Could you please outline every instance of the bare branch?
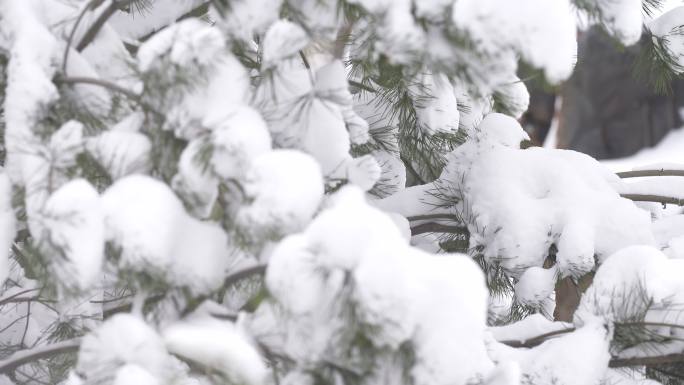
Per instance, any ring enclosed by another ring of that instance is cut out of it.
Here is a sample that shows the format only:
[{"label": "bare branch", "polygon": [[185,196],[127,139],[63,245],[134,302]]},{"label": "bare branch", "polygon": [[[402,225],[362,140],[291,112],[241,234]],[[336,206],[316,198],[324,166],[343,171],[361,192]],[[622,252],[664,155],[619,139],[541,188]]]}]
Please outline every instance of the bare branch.
[{"label": "bare branch", "polygon": [[654,202],[664,204],[672,204],[680,206],[684,206],[684,199],[672,197],[663,196],[659,195],[643,194],[621,194],[621,197],[634,201],[647,202]]},{"label": "bare branch", "polygon": [[637,366],[650,366],[668,364],[679,363],[684,362],[684,353],[676,353],[667,355],[644,357],[618,358],[612,358],[609,363],[610,368],[628,367]]},{"label": "bare branch", "polygon": [[677,170],[661,169],[656,170],[641,170],[621,172],[615,174],[621,178],[645,177],[656,176],[684,176],[684,170]]}]

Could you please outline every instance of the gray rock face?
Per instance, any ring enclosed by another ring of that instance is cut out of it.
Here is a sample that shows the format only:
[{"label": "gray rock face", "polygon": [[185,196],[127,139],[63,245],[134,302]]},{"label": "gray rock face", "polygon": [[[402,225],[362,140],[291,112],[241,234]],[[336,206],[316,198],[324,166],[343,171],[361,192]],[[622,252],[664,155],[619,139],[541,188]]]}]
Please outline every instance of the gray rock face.
[{"label": "gray rock face", "polygon": [[562,88],[563,101],[561,110],[558,137],[558,147],[577,150],[600,159],[606,159],[628,156],[643,148],[655,145],[671,129],[680,126],[683,122],[677,110],[684,105],[684,81],[680,80],[674,82],[671,95],[659,95],[644,81],[636,79],[632,74],[634,63],[640,48],[638,44],[626,49],[619,49],[613,40],[598,29],[592,29],[578,37],[578,55],[580,59],[573,75]]}]

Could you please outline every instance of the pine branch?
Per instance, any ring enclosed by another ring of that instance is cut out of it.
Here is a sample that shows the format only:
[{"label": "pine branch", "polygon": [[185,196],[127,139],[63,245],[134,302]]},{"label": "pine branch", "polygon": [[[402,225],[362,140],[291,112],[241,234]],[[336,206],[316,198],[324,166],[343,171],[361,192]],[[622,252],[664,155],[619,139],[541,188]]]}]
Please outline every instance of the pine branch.
[{"label": "pine branch", "polygon": [[45,358],[60,354],[74,352],[78,350],[81,342],[81,337],[63,341],[48,345],[40,346],[16,352],[6,359],[0,361],[0,374],[5,374],[9,373],[19,366]]}]

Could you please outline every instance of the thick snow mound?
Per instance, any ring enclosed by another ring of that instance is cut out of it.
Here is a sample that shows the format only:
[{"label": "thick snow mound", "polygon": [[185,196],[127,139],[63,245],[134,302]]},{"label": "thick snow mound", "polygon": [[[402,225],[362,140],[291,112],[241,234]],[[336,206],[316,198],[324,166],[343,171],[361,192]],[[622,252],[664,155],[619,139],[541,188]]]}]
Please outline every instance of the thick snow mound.
[{"label": "thick snow mound", "polygon": [[165,277],[179,286],[186,286],[197,292],[203,292],[216,288],[221,284],[230,262],[230,255],[227,235],[218,225],[197,220],[186,212],[180,200],[166,184],[150,177],[139,175],[132,175],[119,180],[106,190],[102,198],[105,216],[107,238],[121,249],[120,268]]},{"label": "thick snow mound", "polygon": [[[339,313],[352,306],[364,329],[374,330],[367,338],[377,348],[395,350],[409,342],[415,350],[415,362],[408,368],[416,384],[462,384],[488,374],[493,366],[487,355],[484,344],[486,317],[487,292],[481,270],[470,258],[460,255],[432,255],[410,247],[390,217],[369,205],[358,188],[346,187],[333,196],[329,207],[316,218],[304,232],[286,238],[273,250],[266,276],[266,282],[270,292],[288,314],[289,327],[281,347],[292,357],[298,357],[303,360],[320,359],[319,354],[326,351],[338,351],[350,341],[338,340],[350,326],[339,319]],[[459,342],[444,344],[445,340]],[[303,339],[309,343],[296,342]]]},{"label": "thick snow mound", "polygon": [[481,245],[486,258],[500,264],[515,276],[531,266],[542,266],[552,244],[557,248],[556,257],[560,276],[579,276],[594,269],[596,255],[600,259],[626,246],[637,244],[654,244],[649,214],[635,206],[631,201],[621,198],[616,190],[621,180],[592,158],[574,151],[554,150],[539,148],[519,149],[519,142],[525,135],[519,124],[512,118],[499,114],[491,114],[484,119],[473,138],[452,152],[441,179],[448,184],[454,184],[461,195],[461,210],[468,223],[472,247]]},{"label": "thick snow mound", "polygon": [[243,227],[248,228],[258,236],[262,233],[285,234],[295,232],[303,228],[311,219],[315,213],[323,197],[324,187],[320,166],[312,157],[302,152],[291,150],[274,150],[257,157],[254,161],[245,178],[244,191],[250,202],[242,208],[238,214],[238,221]]},{"label": "thick snow mound", "polygon": [[[598,269],[591,285],[584,295],[575,316],[575,321],[580,322],[593,316],[602,316],[610,320],[630,319],[649,309],[645,317],[646,321],[677,324],[680,312],[667,309],[664,304],[681,304],[684,299],[684,282],[680,279],[684,273],[684,259],[670,259],[656,248],[647,246],[631,246],[620,250],[608,257]],[[680,328],[675,328],[670,332],[681,338],[684,334]],[[651,305],[647,306],[648,301],[653,301]]]},{"label": "thick snow mound", "polygon": [[197,318],[176,323],[165,329],[163,333],[163,338],[169,352],[203,365],[208,368],[219,371],[234,383],[253,385],[262,384],[266,378],[268,373],[266,366],[257,351],[237,327],[231,323],[211,318]]}]

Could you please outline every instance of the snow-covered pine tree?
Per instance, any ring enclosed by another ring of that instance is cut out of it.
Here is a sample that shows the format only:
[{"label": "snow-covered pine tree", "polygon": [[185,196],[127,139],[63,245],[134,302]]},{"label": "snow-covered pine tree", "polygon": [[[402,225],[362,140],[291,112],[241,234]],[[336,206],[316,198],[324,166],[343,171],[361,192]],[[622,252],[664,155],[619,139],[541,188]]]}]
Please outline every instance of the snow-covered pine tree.
[{"label": "snow-covered pine tree", "polygon": [[[645,38],[649,45],[640,68],[661,88],[684,68],[680,23],[684,25],[684,6],[653,19],[658,0],[1,0],[0,5],[0,86],[3,171],[0,175],[0,384],[245,384],[446,385],[597,384],[676,383],[684,377],[684,324],[678,319],[683,298],[684,215],[656,219],[659,209],[632,201],[682,203],[669,183],[628,185],[591,158],[569,151],[529,148],[527,136],[515,119],[527,109],[528,92],[517,74],[520,65],[536,69],[536,76],[555,86],[571,75],[575,61],[577,20],[600,25],[624,46]],[[664,170],[638,170],[621,176],[684,175],[683,167]]]}]

